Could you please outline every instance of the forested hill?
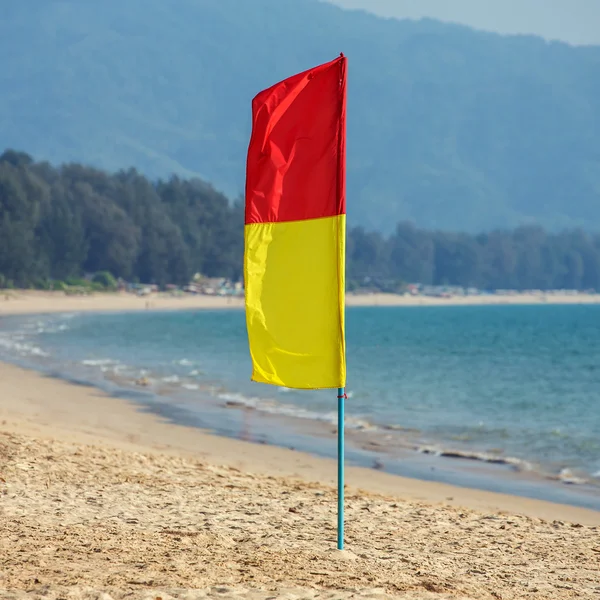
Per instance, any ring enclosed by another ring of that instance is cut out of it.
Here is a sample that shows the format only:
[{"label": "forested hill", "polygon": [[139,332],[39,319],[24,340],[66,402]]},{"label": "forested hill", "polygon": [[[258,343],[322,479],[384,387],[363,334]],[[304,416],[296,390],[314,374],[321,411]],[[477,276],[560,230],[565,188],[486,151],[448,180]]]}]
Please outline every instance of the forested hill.
[{"label": "forested hill", "polygon": [[250,101],[256,92],[290,74],[331,59],[343,51],[349,56],[348,193],[350,223],[390,232],[396,222],[407,218],[422,227],[474,232],[535,222],[551,229],[581,225],[600,229],[600,48],[576,48],[531,37],[503,37],[431,21],[416,22],[388,20],[311,0],[29,0],[3,3],[0,25],[0,138],[4,147],[26,148],[36,157],[58,163],[75,160],[113,171],[130,164],[150,178],[199,175],[234,198],[243,190],[244,164],[250,128]]},{"label": "forested hill", "polygon": [[[196,273],[240,280],[242,272],[243,238],[243,207],[241,202],[232,203],[202,180],[187,180],[175,177],[152,182],[133,169],[110,174],[75,163],[59,167],[34,162],[26,153],[7,151],[0,155],[0,287],[17,285],[49,288],[54,283],[106,271],[117,277],[149,283],[188,283]],[[348,234],[347,279],[350,288],[363,285],[387,291],[400,291],[403,283],[473,286],[485,289],[600,289],[600,236],[577,230],[551,234],[534,227],[476,235],[423,230],[402,222],[389,237],[354,226]]]}]

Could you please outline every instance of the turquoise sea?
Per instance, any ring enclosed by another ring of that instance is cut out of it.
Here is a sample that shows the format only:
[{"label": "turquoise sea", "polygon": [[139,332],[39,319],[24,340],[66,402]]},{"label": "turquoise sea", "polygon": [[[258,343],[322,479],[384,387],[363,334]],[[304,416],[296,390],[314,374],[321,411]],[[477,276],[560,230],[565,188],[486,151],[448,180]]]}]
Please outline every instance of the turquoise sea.
[{"label": "turquoise sea", "polygon": [[[572,503],[600,509],[600,306],[548,306],[349,308],[347,314],[348,380],[348,461],[406,475]],[[302,392],[251,383],[244,312],[233,310],[21,317],[0,318],[0,357],[75,381],[90,382],[178,422],[211,428],[220,434],[335,456],[336,391]]]}]

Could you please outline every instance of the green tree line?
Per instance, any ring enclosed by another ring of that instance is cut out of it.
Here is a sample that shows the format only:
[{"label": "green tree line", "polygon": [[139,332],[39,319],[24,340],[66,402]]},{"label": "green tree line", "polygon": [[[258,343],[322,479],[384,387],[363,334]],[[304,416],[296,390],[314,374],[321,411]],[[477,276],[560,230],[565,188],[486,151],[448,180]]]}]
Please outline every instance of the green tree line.
[{"label": "green tree line", "polygon": [[553,289],[600,290],[600,235],[577,229],[551,233],[537,226],[525,226],[509,231],[492,231],[476,235],[419,229],[409,223],[400,223],[393,234],[387,238],[359,227],[350,230],[348,238],[348,280],[353,287],[370,280],[374,287],[391,291],[401,282],[420,283],[424,285],[474,287],[483,290],[548,290]]},{"label": "green tree line", "polygon": [[112,174],[77,164],[69,164],[56,168],[46,163],[36,163],[27,154],[9,150],[0,156],[0,279],[20,287],[39,285],[49,280],[62,280],[107,270],[115,277],[163,285],[168,283],[183,284],[189,282],[195,273],[240,279],[243,250],[243,207],[240,201],[231,204],[226,197],[199,179],[186,181],[174,176],[167,181],[151,182],[133,169]]},{"label": "green tree line", "polygon": [[[58,167],[35,161],[25,153],[9,150],[0,155],[0,286],[47,287],[49,281],[63,281],[95,273],[98,284],[111,280],[104,272],[126,280],[160,284],[187,284],[196,272],[238,280],[242,279],[243,233],[243,201],[232,202],[208,184],[198,179],[185,180],[178,177],[153,182],[132,169],[111,174],[81,164],[68,164]],[[408,223],[400,223],[389,237],[357,227],[349,229],[347,244],[347,277],[350,288],[367,285],[381,290],[398,291],[405,282],[429,285],[454,285],[484,289],[600,289],[600,235],[576,229],[555,233],[531,226],[508,231],[494,231],[475,235],[419,229]]]}]

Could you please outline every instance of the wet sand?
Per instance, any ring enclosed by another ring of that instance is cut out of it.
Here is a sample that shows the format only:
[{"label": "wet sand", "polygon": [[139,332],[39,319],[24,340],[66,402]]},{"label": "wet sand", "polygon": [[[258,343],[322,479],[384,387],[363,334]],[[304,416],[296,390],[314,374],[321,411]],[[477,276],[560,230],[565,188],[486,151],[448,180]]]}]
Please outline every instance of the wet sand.
[{"label": "wet sand", "polygon": [[70,384],[0,363],[0,597],[103,598],[288,598],[522,599],[597,598],[600,594],[600,512],[510,496],[397,477],[369,469],[347,469],[347,552],[335,551],[336,498],[335,493],[335,462],[283,449],[212,436],[207,432],[174,425],[95,389]]}]

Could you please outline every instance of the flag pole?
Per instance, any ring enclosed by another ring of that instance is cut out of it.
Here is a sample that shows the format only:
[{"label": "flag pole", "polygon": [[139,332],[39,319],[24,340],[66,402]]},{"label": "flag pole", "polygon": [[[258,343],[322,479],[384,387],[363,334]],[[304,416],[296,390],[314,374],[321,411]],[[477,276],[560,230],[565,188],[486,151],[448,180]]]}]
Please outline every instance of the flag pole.
[{"label": "flag pole", "polygon": [[338,479],[338,515],[337,538],[337,546],[338,550],[344,550],[344,437],[345,415],[345,388],[338,388]]}]

